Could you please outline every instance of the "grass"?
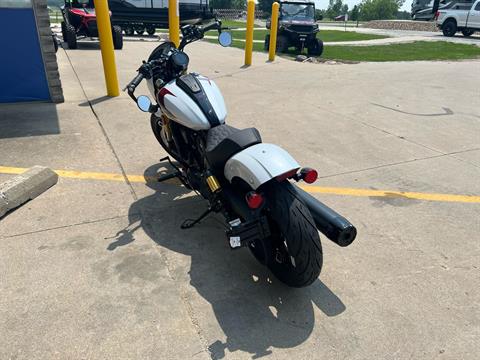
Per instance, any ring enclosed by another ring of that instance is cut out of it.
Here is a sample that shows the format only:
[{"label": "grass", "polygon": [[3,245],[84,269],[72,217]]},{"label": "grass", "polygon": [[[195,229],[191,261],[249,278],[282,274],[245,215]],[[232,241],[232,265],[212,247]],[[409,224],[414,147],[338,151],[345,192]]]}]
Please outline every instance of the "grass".
[{"label": "grass", "polygon": [[[472,59],[480,57],[480,47],[473,45],[461,44],[442,41],[432,42],[419,41],[410,43],[370,46],[325,46],[324,52],[321,58],[336,60],[381,62],[384,61],[406,61],[451,60]],[[253,50],[263,52],[263,43],[253,43]],[[232,46],[243,49],[245,45],[245,42],[234,40]],[[289,53],[283,54],[290,57],[297,55],[293,50]],[[208,39],[209,42],[218,43],[213,39]]]},{"label": "grass", "polygon": [[[347,31],[327,30],[321,30],[318,37],[322,39],[325,42],[357,41],[363,40],[367,40],[387,38],[389,36],[384,36],[371,34],[367,34]],[[269,33],[269,30],[263,29],[255,29],[253,38],[256,40],[264,40],[266,35]],[[245,31],[236,31],[231,31],[233,39],[245,39]],[[208,35],[214,36],[218,32],[207,32]]]},{"label": "grass", "polygon": [[351,31],[322,30],[320,30],[318,37],[325,42],[332,42],[353,41],[357,41],[379,39],[388,38],[388,36],[377,35],[373,34],[360,33]]},{"label": "grass", "polygon": [[390,61],[416,61],[421,60],[425,61],[432,60],[455,60],[476,58],[480,56],[480,47],[474,45],[460,44],[443,41],[432,42],[419,41],[411,43],[394,44],[378,46],[359,46],[355,47],[349,46],[326,46],[323,57],[328,59],[332,59],[356,61],[369,61],[373,62]]},{"label": "grass", "polygon": [[[222,22],[222,27],[237,28],[245,28],[246,26],[246,22],[244,21],[229,20],[227,19],[224,20],[220,19]],[[259,28],[262,27],[262,26],[255,24],[254,25],[255,28]]]}]

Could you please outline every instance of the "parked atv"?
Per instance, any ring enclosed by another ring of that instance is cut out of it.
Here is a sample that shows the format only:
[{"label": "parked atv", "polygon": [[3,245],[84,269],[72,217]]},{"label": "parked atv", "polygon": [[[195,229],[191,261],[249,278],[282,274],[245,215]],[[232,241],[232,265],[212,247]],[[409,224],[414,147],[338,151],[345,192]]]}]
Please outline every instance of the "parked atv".
[{"label": "parked atv", "polygon": [[[320,56],[323,52],[323,42],[315,37],[319,30],[318,25],[315,21],[315,3],[311,0],[280,0],[280,4],[278,24],[277,42],[276,47],[278,52],[287,52],[290,47],[295,47],[298,52],[303,52],[304,48],[307,48],[309,56]],[[266,35],[264,49],[269,50],[270,35]],[[266,25],[267,29],[271,28],[271,23],[269,20]]]},{"label": "parked atv", "polygon": [[[61,24],[62,33],[64,41],[68,44],[69,49],[77,49],[77,37],[98,37],[98,31],[93,0],[65,0],[65,4],[62,9],[63,20]],[[122,49],[123,45],[123,36],[121,27],[114,25],[112,29],[113,44],[115,49]]]}]

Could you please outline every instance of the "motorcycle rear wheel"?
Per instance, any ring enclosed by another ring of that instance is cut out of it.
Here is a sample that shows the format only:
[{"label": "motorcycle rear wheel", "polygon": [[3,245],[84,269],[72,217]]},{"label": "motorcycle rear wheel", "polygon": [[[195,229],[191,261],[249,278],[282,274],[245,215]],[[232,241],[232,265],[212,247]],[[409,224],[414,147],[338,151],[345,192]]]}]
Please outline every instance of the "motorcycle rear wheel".
[{"label": "motorcycle rear wheel", "polygon": [[[304,287],[313,283],[320,274],[323,262],[323,254],[319,234],[309,210],[295,194],[288,180],[281,183],[273,182],[267,185],[265,192],[269,203],[267,216],[269,220],[272,234],[269,238],[264,240],[266,242],[262,248],[269,253],[264,259],[267,266],[278,279],[290,287]],[[257,253],[256,258],[260,249],[256,249]]]}]

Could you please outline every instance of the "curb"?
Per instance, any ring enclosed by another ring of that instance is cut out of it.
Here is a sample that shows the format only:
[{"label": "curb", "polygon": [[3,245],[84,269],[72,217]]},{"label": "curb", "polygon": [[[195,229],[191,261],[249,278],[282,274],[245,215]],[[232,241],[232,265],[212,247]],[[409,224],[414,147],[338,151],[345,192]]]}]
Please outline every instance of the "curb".
[{"label": "curb", "polygon": [[56,184],[58,180],[58,175],[52,170],[46,167],[40,166],[34,166],[25,172],[10,179],[0,184],[0,218],[7,213],[7,212],[16,208],[29,200],[33,199],[41,194],[49,188]]}]

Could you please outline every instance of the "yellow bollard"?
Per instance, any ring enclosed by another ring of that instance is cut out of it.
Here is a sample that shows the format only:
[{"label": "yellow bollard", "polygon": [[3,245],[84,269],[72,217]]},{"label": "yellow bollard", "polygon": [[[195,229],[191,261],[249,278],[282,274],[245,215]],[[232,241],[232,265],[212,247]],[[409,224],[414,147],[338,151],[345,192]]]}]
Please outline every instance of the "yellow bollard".
[{"label": "yellow bollard", "polygon": [[170,41],[174,43],[177,49],[180,43],[179,30],[180,27],[179,22],[179,9],[178,0],[169,0],[168,5],[169,3],[169,8],[168,12],[169,18],[169,33]]},{"label": "yellow bollard", "polygon": [[276,48],[277,35],[278,25],[279,3],[275,1],[272,5],[271,23],[270,28],[269,54],[269,61],[274,61],[275,58]]},{"label": "yellow bollard", "polygon": [[119,96],[119,88],[115,60],[112,32],[112,27],[110,21],[110,15],[107,0],[96,0],[94,4],[95,8],[96,18],[99,36],[102,60],[103,64],[107,93],[108,96],[113,97]]},{"label": "yellow bollard", "polygon": [[247,22],[245,50],[245,66],[250,66],[252,62],[253,40],[254,17],[255,8],[255,4],[253,0],[248,0],[247,11]]}]

